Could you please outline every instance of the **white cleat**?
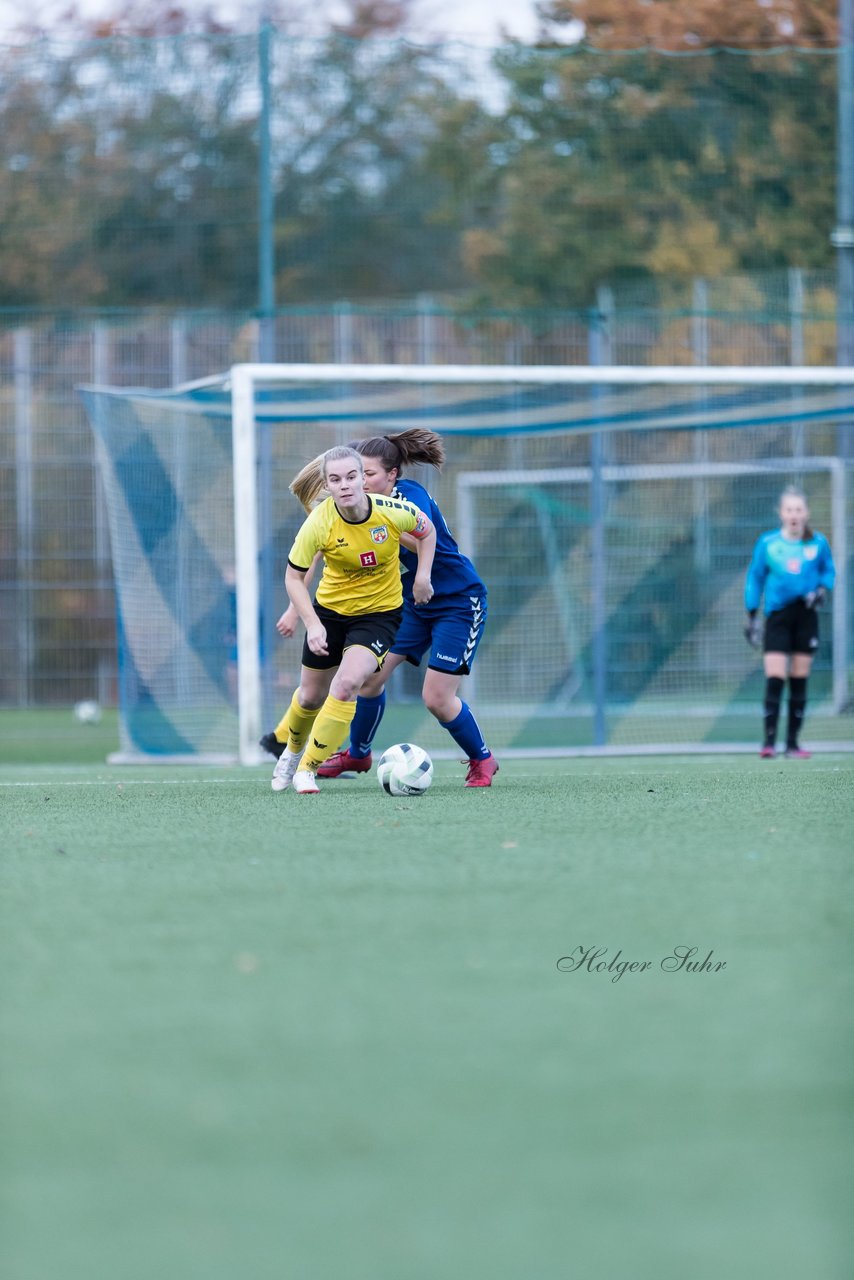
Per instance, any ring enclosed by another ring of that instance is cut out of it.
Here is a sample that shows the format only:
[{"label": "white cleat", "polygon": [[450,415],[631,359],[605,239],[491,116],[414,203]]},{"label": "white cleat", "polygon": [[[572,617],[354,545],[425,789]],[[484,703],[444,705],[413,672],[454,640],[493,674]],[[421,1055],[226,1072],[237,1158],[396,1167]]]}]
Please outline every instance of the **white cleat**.
[{"label": "white cleat", "polygon": [[302,755],[301,752],[292,752],[286,747],[276,763],[271,782],[271,787],[274,792],[280,792],[285,790],[291,785]]},{"label": "white cleat", "polygon": [[316,773],[301,769],[296,771],[293,777],[293,787],[295,792],[302,795],[311,794],[319,794],[319,789],[316,779]]}]

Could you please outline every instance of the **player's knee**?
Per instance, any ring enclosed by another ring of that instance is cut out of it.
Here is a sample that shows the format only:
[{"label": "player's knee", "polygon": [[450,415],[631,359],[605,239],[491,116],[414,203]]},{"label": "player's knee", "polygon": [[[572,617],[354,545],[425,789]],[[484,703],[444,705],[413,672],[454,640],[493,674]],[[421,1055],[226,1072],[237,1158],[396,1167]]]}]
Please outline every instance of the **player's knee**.
[{"label": "player's knee", "polygon": [[301,709],[307,711],[316,711],[322,706],[326,696],[325,693],[318,695],[307,693],[300,690],[297,696],[297,701]]},{"label": "player's knee", "polygon": [[384,676],[382,672],[377,672],[376,674],[369,677],[362,685],[359,691],[360,695],[371,698],[378,697],[382,692],[384,685]]},{"label": "player's knee", "polygon": [[357,677],[340,673],[330,686],[330,695],[340,701],[346,702],[355,701],[362,690],[362,683]]},{"label": "player's knee", "polygon": [[443,722],[447,722],[453,719],[455,715],[454,709],[456,701],[455,695],[448,696],[439,691],[428,690],[423,691],[423,699],[425,707],[434,717]]}]

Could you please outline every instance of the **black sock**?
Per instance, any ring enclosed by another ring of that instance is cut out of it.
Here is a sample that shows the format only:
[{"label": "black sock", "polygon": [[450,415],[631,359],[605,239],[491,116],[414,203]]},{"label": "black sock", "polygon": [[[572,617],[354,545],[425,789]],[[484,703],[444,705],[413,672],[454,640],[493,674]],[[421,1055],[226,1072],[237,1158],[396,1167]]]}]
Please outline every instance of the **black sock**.
[{"label": "black sock", "polygon": [[764,746],[774,748],[776,740],[781,701],[785,680],[779,677],[772,677],[766,678],[766,685],[764,705],[764,725],[765,737]]},{"label": "black sock", "polygon": [[807,700],[807,678],[789,676],[789,685],[787,743],[787,749],[794,750],[798,748],[798,740],[804,717]]}]

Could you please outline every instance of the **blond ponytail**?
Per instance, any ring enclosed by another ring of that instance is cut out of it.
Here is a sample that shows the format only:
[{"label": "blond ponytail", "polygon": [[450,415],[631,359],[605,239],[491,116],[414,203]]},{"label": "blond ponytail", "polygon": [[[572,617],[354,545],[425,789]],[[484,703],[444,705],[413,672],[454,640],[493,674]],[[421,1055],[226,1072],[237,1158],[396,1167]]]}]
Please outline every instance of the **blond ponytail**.
[{"label": "blond ponytail", "polygon": [[325,454],[321,454],[305,465],[290,483],[289,489],[309,513],[323,496],[328,496],[325,492],[325,479],[324,466]]}]

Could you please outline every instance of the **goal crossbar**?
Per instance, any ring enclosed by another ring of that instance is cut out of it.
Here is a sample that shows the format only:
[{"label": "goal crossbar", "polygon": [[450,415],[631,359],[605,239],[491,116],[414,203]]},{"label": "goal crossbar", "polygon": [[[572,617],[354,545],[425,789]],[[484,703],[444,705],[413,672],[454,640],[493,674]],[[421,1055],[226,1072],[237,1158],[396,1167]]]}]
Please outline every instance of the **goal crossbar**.
[{"label": "goal crossbar", "polygon": [[273,382],[417,383],[452,384],[480,383],[485,384],[665,385],[824,386],[854,385],[854,366],[789,366],[781,367],[747,366],[632,366],[622,365],[528,366],[368,364],[243,364],[232,366],[229,376],[233,387],[239,384],[250,386]]}]

